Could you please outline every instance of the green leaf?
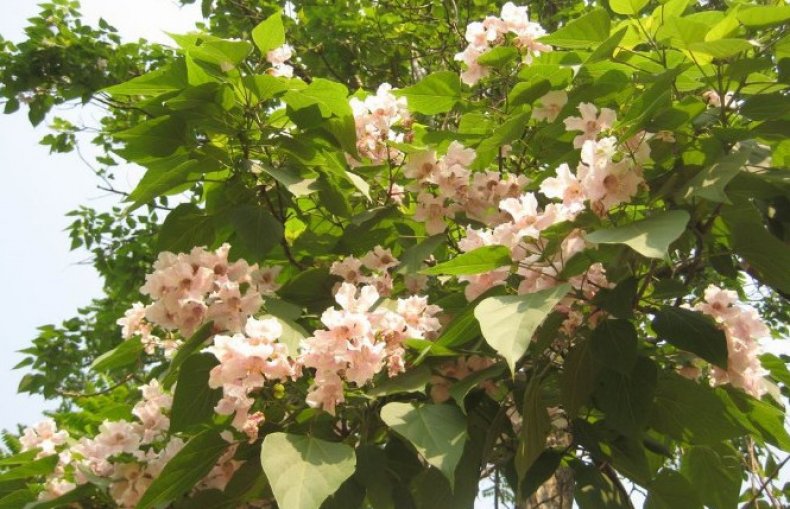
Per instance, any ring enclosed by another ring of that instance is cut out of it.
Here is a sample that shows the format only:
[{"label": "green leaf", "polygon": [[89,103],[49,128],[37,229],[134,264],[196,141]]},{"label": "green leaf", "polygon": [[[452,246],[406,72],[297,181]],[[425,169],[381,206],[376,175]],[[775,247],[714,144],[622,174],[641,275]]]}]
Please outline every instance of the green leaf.
[{"label": "green leaf", "polygon": [[608,288],[600,288],[594,298],[594,304],[600,307],[618,318],[632,318],[634,310],[634,305],[638,288],[639,280],[634,277],[629,277],[618,283],[616,287],[612,289]]},{"label": "green leaf", "polygon": [[496,129],[492,135],[481,142],[476,149],[476,157],[472,164],[473,168],[479,170],[487,168],[495,159],[499,154],[501,147],[508,144],[521,137],[526,128],[530,118],[530,113],[524,112],[515,115],[504,122],[500,127]]},{"label": "green leaf", "polygon": [[143,177],[127,199],[131,204],[125,211],[129,213],[137,208],[150,202],[155,198],[166,194],[170,191],[184,184],[192,174],[202,174],[218,170],[219,166],[213,161],[206,159],[201,160],[189,159],[171,168],[150,168]]},{"label": "green leaf", "polygon": [[91,369],[98,372],[103,372],[110,371],[133,364],[138,361],[143,350],[143,346],[139,337],[135,337],[125,340],[113,349],[97,357],[91,364]]},{"label": "green leaf", "polygon": [[423,269],[420,273],[428,275],[465,275],[478,274],[511,265],[512,263],[510,251],[507,247],[499,245],[493,245],[491,246],[484,246],[459,255],[448,261],[429,268]]},{"label": "green leaf", "polygon": [[330,275],[327,269],[319,268],[312,268],[301,272],[286,282],[281,289],[277,292],[281,298],[290,302],[298,304],[314,311],[321,311],[334,304],[334,300],[332,296],[332,287],[337,279]]},{"label": "green leaf", "polygon": [[675,470],[667,469],[662,469],[658,474],[650,483],[648,487],[648,494],[644,509],[704,509],[694,488],[684,476]]},{"label": "green leaf", "polygon": [[779,408],[767,402],[752,397],[737,389],[728,388],[727,393],[730,398],[757,432],[752,434],[760,436],[762,440],[784,451],[790,451],[790,435],[785,426],[785,413]]},{"label": "green leaf", "polygon": [[199,329],[188,339],[180,347],[171,361],[167,370],[162,376],[162,384],[168,389],[177,379],[179,369],[192,354],[201,348],[214,333],[213,328],[213,322],[208,322]]},{"label": "green leaf", "polygon": [[187,430],[190,427],[211,422],[214,415],[214,408],[222,396],[222,389],[211,389],[208,384],[210,371],[219,363],[211,353],[196,353],[189,356],[180,368],[178,379],[173,397],[169,431],[171,434]]},{"label": "green leaf", "polygon": [[174,41],[192,57],[198,60],[219,66],[222,71],[226,72],[233,69],[249,55],[253,48],[249,42],[238,40],[228,40],[201,33],[191,33],[186,35],[169,34]]},{"label": "green leaf", "polygon": [[510,369],[514,373],[516,363],[526,352],[533,334],[560,300],[570,291],[570,285],[563,284],[556,287],[525,295],[517,296],[497,296],[484,299],[475,307],[474,314],[480,324],[483,336],[490,346],[505,358]]},{"label": "green leaf", "polygon": [[357,465],[355,476],[366,489],[366,497],[373,509],[395,509],[395,504],[393,500],[393,487],[388,470],[388,464],[386,454],[384,450],[374,445],[362,445],[356,449]]},{"label": "green leaf", "polygon": [[610,229],[595,231],[585,236],[589,242],[600,244],[625,244],[644,256],[650,258],[663,258],[667,253],[669,246],[683,233],[690,217],[686,211],[680,210],[672,210],[658,213],[646,219]]},{"label": "green leaf", "polygon": [[742,256],[748,263],[750,267],[750,275],[783,292],[790,293],[790,273],[787,269],[790,265],[790,248],[783,242],[766,230],[759,212],[750,202],[744,199],[739,199],[731,206],[722,207],[722,217],[730,231],[732,246],[738,255]]},{"label": "green leaf", "polygon": [[131,128],[112,134],[117,139],[124,142],[124,147],[115,151],[128,160],[134,161],[151,156],[160,157],[168,156],[186,143],[186,128],[182,119],[173,116],[166,115],[137,123]]},{"label": "green leaf", "polygon": [[[0,509],[17,509],[21,508],[28,509],[32,502],[35,502],[37,498],[35,493],[29,489],[21,489],[23,490],[14,491],[7,495],[0,497]],[[34,504],[32,504],[33,507],[38,507]]]},{"label": "green leaf", "polygon": [[733,450],[725,447],[721,448],[723,455],[711,447],[703,446],[696,446],[688,449],[682,458],[681,472],[690,482],[705,505],[714,508],[733,508],[737,507],[742,479],[739,463],[740,455]]},{"label": "green leaf", "polygon": [[515,464],[519,480],[523,480],[532,465],[544,451],[546,444],[546,440],[551,430],[551,420],[541,393],[540,381],[537,377],[533,377],[525,390],[523,405],[520,413],[523,417],[523,422],[516,451]]},{"label": "green leaf", "polygon": [[747,6],[737,11],[736,16],[741,23],[748,27],[763,27],[787,22],[790,18],[790,6],[784,5],[780,6]]},{"label": "green leaf", "polygon": [[168,251],[176,253],[189,251],[194,247],[200,246],[211,247],[215,240],[215,234],[214,217],[208,214],[191,203],[185,203],[177,206],[166,218],[159,232],[157,244],[157,252]]},{"label": "green leaf", "polygon": [[588,403],[596,385],[597,376],[600,369],[592,356],[592,349],[589,341],[584,341],[575,345],[569,352],[564,361],[560,385],[562,400],[565,410],[571,417],[576,415],[582,407]]},{"label": "green leaf", "polygon": [[430,368],[424,364],[409,369],[402,373],[394,377],[385,379],[367,391],[368,395],[376,398],[393,394],[405,393],[424,392],[425,387],[430,380],[432,375]]},{"label": "green leaf", "polygon": [[724,191],[731,180],[737,176],[748,160],[751,152],[748,148],[741,148],[740,150],[724,156],[708,167],[701,170],[689,183],[685,191],[684,199],[688,201],[694,196],[698,196],[712,202],[723,203],[731,203]]},{"label": "green leaf", "polygon": [[605,369],[600,373],[594,397],[596,404],[606,415],[606,423],[614,429],[627,436],[638,436],[646,426],[650,413],[657,380],[657,368],[654,362],[644,357],[639,357],[631,374],[625,374],[609,369]]},{"label": "green leaf", "polygon": [[456,406],[445,404],[425,404],[414,406],[408,403],[387,403],[381,410],[381,418],[392,430],[410,442],[427,462],[441,471],[453,487],[454,483],[454,473],[463,453],[466,436],[466,422],[464,416]]},{"label": "green leaf", "polygon": [[474,372],[452,384],[449,390],[449,394],[453,398],[464,413],[466,413],[464,402],[467,395],[480,384],[486,380],[499,376],[506,370],[506,366],[501,363],[496,363],[480,371]]},{"label": "green leaf", "polygon": [[[298,354],[301,342],[310,336],[310,335],[302,326],[286,317],[280,316],[274,316],[279,322],[282,328],[282,333],[278,339],[278,342],[287,346],[289,355],[294,357]],[[269,318],[268,315],[262,318]],[[271,302],[270,299],[267,303]]]},{"label": "green leaf", "polygon": [[270,484],[278,505],[282,509],[318,509],[324,501],[334,493],[354,472],[356,461],[354,449],[343,443],[330,442],[309,436],[280,433],[272,433],[265,437],[261,450],[261,464]]},{"label": "green leaf", "polygon": [[510,107],[519,106],[523,104],[531,104],[536,100],[543,96],[551,90],[551,82],[545,79],[527,82],[519,82],[512,88],[508,94],[507,100]]},{"label": "green leaf", "polygon": [[403,274],[413,274],[418,272],[421,268],[425,260],[431,256],[434,252],[446,239],[445,235],[440,234],[425,238],[419,243],[405,250],[400,259],[400,264],[396,272]]},{"label": "green leaf", "polygon": [[399,96],[406,97],[409,109],[414,112],[429,115],[433,115],[450,111],[461,98],[461,82],[457,73],[450,71],[440,71],[427,76],[414,85],[393,92]]},{"label": "green leaf", "polygon": [[6,471],[0,474],[0,482],[3,482],[20,479],[25,479],[33,477],[39,477],[48,475],[53,472],[59,460],[58,455],[50,455],[16,467]]},{"label": "green leaf", "polygon": [[610,477],[606,476],[596,467],[575,461],[572,465],[574,472],[574,500],[580,509],[629,509],[633,507],[628,498],[618,487]]},{"label": "green leaf", "polygon": [[253,260],[262,260],[267,253],[281,242],[284,232],[283,226],[266,208],[251,204],[243,204],[234,208],[231,212],[230,217],[236,233],[236,239],[243,248],[245,253]]},{"label": "green leaf", "polygon": [[790,97],[778,92],[769,94],[757,94],[749,97],[739,109],[739,113],[752,120],[774,120],[784,118],[790,113]]},{"label": "green leaf", "polygon": [[650,419],[650,427],[675,439],[698,445],[713,444],[741,436],[747,432],[733,416],[733,412],[739,412],[730,403],[716,394],[713,389],[669,372],[662,372],[658,379],[653,410]]},{"label": "green leaf", "polygon": [[588,48],[596,45],[606,40],[610,34],[610,20],[609,15],[604,9],[594,9],[586,14],[570,22],[547,36],[540,39],[540,42],[564,48]]},{"label": "green leaf", "polygon": [[744,39],[732,38],[724,38],[708,41],[691,43],[688,46],[689,51],[696,53],[703,53],[711,56],[714,58],[725,59],[736,55],[742,52],[756,48],[750,42]]},{"label": "green leaf", "polygon": [[520,56],[518,51],[515,47],[509,46],[499,46],[491,49],[480,55],[477,59],[478,64],[491,67],[503,67],[515,61]]},{"label": "green leaf", "polygon": [[215,430],[207,430],[190,439],[181,450],[166,464],[160,474],[154,479],[137,504],[135,509],[148,509],[154,507],[162,507],[175,500],[192,490],[196,484],[210,472],[219,458],[230,445]]},{"label": "green leaf", "polygon": [[282,20],[281,12],[277,11],[259,24],[252,30],[251,34],[253,41],[263,56],[265,57],[269,51],[282,46],[285,42],[285,32]]},{"label": "green leaf", "polygon": [[178,91],[187,87],[187,78],[183,62],[177,61],[173,63],[131,79],[131,80],[104,89],[101,91],[112,96],[155,96],[170,92]]},{"label": "green leaf", "polygon": [[609,5],[612,10],[613,11],[619,14],[628,15],[637,15],[647,4],[649,0],[609,0]]},{"label": "green leaf", "polygon": [[726,369],[728,362],[728,353],[725,335],[710,318],[698,312],[678,307],[664,306],[656,314],[651,325],[660,339],[665,340],[677,348],[694,353],[711,363]]},{"label": "green leaf", "polygon": [[[99,490],[94,484],[83,484],[68,492],[54,499],[46,501],[41,501],[25,506],[25,509],[59,509],[65,507],[69,507],[76,502],[83,502],[97,496]],[[15,509],[20,506],[13,506],[8,509]]]},{"label": "green leaf", "polygon": [[592,355],[601,365],[627,375],[632,371],[637,360],[638,348],[638,340],[636,328],[630,321],[621,319],[611,320],[602,321],[593,331],[590,340],[590,346]]}]

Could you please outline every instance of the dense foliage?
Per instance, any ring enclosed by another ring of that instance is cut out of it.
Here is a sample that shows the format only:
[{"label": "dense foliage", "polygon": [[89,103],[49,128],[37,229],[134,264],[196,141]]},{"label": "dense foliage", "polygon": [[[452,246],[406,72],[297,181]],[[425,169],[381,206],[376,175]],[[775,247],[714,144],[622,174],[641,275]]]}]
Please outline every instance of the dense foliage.
[{"label": "dense foliage", "polygon": [[[101,103],[108,110],[94,143],[104,151],[95,173],[111,191],[120,159],[147,169],[121,208],[102,214],[86,208],[73,212],[72,243],[91,250],[107,294],[60,326],[44,326],[20,366],[28,370],[19,389],[61,401],[52,417],[6,438],[8,452],[0,462],[0,508],[90,507],[161,508],[279,507],[283,509],[472,507],[480,491],[514,507],[567,507],[571,496],[580,508],[631,507],[633,491],[642,492],[649,508],[785,507],[790,493],[776,481],[790,449],[784,407],[790,383],[786,357],[761,353],[761,342],[786,341],[790,276],[789,140],[790,7],[781,3],[612,0],[605,2],[533,2],[527,7],[483,1],[303,2],[203,1],[203,31],[173,36],[174,50],[147,43],[123,43],[108,24],[84,27],[74,2],[44,4],[21,44],[3,42],[1,94],[9,114],[26,103],[32,123],[41,122],[53,106],[77,99]],[[43,142],[59,153],[73,150],[78,127],[58,118]]]}]

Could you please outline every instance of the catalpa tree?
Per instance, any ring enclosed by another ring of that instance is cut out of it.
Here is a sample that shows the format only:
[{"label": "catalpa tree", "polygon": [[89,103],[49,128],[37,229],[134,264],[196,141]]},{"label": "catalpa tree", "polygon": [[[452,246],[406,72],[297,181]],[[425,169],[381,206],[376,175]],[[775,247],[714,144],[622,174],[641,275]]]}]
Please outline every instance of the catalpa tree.
[{"label": "catalpa tree", "polygon": [[[790,448],[784,409],[790,378],[785,357],[763,353],[763,345],[786,338],[790,283],[789,118],[790,7],[781,3],[620,0],[496,5],[488,2],[256,2],[204,1],[203,31],[173,37],[174,49],[144,43],[124,44],[105,22],[96,30],[80,23],[75,3],[45,4],[23,44],[5,43],[3,86],[7,113],[27,104],[32,122],[41,122],[53,106],[78,98],[100,103],[108,110],[94,143],[105,150],[97,174],[111,187],[121,159],[147,169],[121,208],[105,214],[81,208],[70,230],[75,247],[89,247],[107,284],[107,295],[61,326],[45,326],[20,366],[29,370],[19,389],[61,401],[49,419],[6,436],[7,454],[0,461],[0,507],[373,509],[472,508],[480,496],[496,507],[620,507],[679,508],[784,507],[790,494],[779,478]],[[44,141],[56,152],[73,149],[79,127],[58,119]]]}]

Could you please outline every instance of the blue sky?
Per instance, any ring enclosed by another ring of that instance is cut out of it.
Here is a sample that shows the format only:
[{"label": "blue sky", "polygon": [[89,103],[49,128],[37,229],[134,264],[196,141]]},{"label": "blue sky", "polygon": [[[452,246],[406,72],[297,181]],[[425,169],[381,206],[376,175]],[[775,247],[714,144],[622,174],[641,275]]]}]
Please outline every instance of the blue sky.
[{"label": "blue sky", "polygon": [[[12,115],[0,115],[0,165],[4,181],[0,188],[0,229],[5,239],[0,254],[0,266],[6,267],[4,278],[7,290],[0,295],[0,315],[4,324],[0,345],[0,400],[3,408],[13,410],[0,413],[0,429],[14,428],[17,423],[30,423],[39,419],[46,406],[42,399],[16,394],[16,388],[23,372],[10,370],[23,357],[15,351],[27,346],[40,325],[59,322],[74,315],[78,308],[101,294],[101,283],[91,266],[78,264],[87,257],[85,252],[70,252],[65,228],[69,223],[66,213],[82,204],[106,210],[119,199],[97,189],[94,176],[76,153],[49,155],[48,148],[37,144],[47,130],[45,124],[33,129],[22,111]],[[126,40],[135,40],[140,37],[167,43],[165,31],[188,32],[199,17],[199,7],[195,5],[182,9],[171,0],[82,0],[82,10],[88,22],[95,24],[100,16],[116,27]],[[37,2],[32,0],[5,2],[0,20],[0,35],[15,42],[22,39],[25,20],[38,12]],[[101,112],[98,108],[65,107],[56,111],[56,115],[88,125],[96,125]],[[140,173],[134,168],[121,168],[120,184],[131,187]],[[84,142],[83,154],[91,160],[92,147]]]}]

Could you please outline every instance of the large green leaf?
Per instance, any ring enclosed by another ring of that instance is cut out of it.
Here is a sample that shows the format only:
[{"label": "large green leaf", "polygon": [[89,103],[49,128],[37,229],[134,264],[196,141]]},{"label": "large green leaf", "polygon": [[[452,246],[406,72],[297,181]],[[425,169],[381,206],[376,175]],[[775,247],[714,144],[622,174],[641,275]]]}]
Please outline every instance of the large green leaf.
[{"label": "large green leaf", "polygon": [[658,213],[646,219],[610,229],[594,231],[586,236],[589,242],[601,244],[625,244],[644,256],[661,259],[666,255],[669,247],[684,231],[690,216],[685,210],[673,210]]},{"label": "large green leaf", "polygon": [[216,232],[214,222],[215,218],[191,203],[185,203],[176,207],[166,218],[160,230],[157,243],[157,251],[188,252],[194,247],[199,246],[211,247],[215,240]]},{"label": "large green leaf", "polygon": [[610,19],[608,13],[602,9],[595,9],[572,21],[541,39],[542,42],[555,46],[566,48],[588,48],[596,45],[602,42],[608,38],[610,34]]},{"label": "large green leaf", "polygon": [[160,474],[154,479],[137,504],[135,509],[148,509],[154,507],[163,507],[187,493],[203,478],[207,475],[230,444],[221,437],[217,431],[207,430],[195,436],[166,464]]},{"label": "large green leaf", "polygon": [[367,391],[370,396],[379,397],[393,394],[404,393],[424,392],[426,386],[431,379],[432,373],[429,367],[425,364],[410,368],[404,372],[394,377],[385,379]]},{"label": "large green leaf", "polygon": [[746,26],[751,27],[762,27],[771,25],[784,23],[790,20],[790,6],[785,5],[763,6],[744,6],[744,8],[738,10],[736,14],[738,20]]},{"label": "large green leaf", "polygon": [[413,274],[419,271],[423,265],[424,261],[432,255],[440,245],[446,241],[446,235],[434,235],[425,239],[405,250],[400,258],[400,264],[397,269],[397,273],[409,274]]},{"label": "large green leaf", "polygon": [[499,245],[493,245],[491,246],[484,246],[465,253],[460,254],[452,259],[421,271],[422,274],[433,275],[445,274],[446,275],[469,275],[482,273],[507,266],[511,265],[512,261],[510,255],[510,251],[507,247]]},{"label": "large green leaf", "polygon": [[45,476],[53,472],[58,462],[58,455],[50,455],[13,468],[0,474],[0,482],[4,482],[14,480]]},{"label": "large green leaf", "polygon": [[527,112],[523,112],[510,117],[495,130],[490,137],[484,139],[478,146],[476,150],[477,153],[472,165],[475,169],[485,169],[495,160],[500,153],[501,147],[509,144],[515,140],[521,137],[525,130],[531,114]]},{"label": "large green leaf", "polygon": [[197,353],[188,357],[179,370],[179,375],[174,394],[171,412],[169,433],[175,433],[186,430],[190,427],[211,422],[214,415],[214,407],[222,396],[222,389],[211,389],[208,384],[210,370],[219,363],[211,353]]},{"label": "large green leaf", "polygon": [[677,471],[668,469],[662,469],[659,473],[650,483],[648,487],[648,495],[645,504],[645,509],[701,509],[703,508],[696,491],[687,479]]},{"label": "large green leaf", "polygon": [[187,182],[190,175],[197,174],[197,175],[220,169],[215,162],[208,159],[189,159],[171,168],[153,168],[149,169],[126,200],[132,202],[126,211],[129,212],[148,203],[156,197],[164,195]]},{"label": "large green leaf", "polygon": [[422,404],[415,406],[408,403],[387,403],[381,410],[381,418],[392,430],[409,441],[426,461],[441,471],[453,486],[454,482],[454,473],[463,453],[466,436],[466,422],[464,416],[456,406],[445,404]]},{"label": "large green leaf", "polygon": [[325,441],[309,436],[281,433],[272,433],[265,437],[261,450],[261,463],[280,509],[318,509],[325,500],[337,491],[340,487],[354,472],[356,461],[354,449],[346,444]]},{"label": "large green leaf", "polygon": [[576,415],[581,408],[588,403],[595,388],[596,379],[600,368],[593,358],[589,340],[577,344],[570,350],[563,363],[563,370],[560,382],[561,395],[563,404],[568,415],[572,417]]},{"label": "large green leaf", "polygon": [[656,313],[652,325],[659,338],[665,340],[676,347],[691,352],[712,363],[726,369],[728,362],[728,349],[725,335],[710,318],[698,312],[687,309],[676,307],[664,306]]},{"label": "large green leaf", "polygon": [[604,475],[597,467],[579,462],[574,462],[572,466],[574,471],[574,500],[580,509],[629,509],[633,507],[625,493],[619,487],[619,482],[615,483],[610,476]]},{"label": "large green leaf", "polygon": [[167,369],[163,374],[161,378],[164,386],[169,387],[177,380],[179,369],[193,353],[202,348],[206,342],[214,333],[213,326],[213,322],[208,322],[200,327],[197,331],[180,346]]},{"label": "large green leaf", "polygon": [[740,454],[728,447],[720,447],[716,449],[706,446],[696,446],[688,449],[683,456],[681,466],[681,473],[692,483],[700,499],[706,506],[716,509],[737,508],[742,479]]},{"label": "large green leaf", "polygon": [[120,155],[128,160],[135,161],[151,156],[160,157],[168,156],[185,144],[186,127],[182,119],[174,116],[165,115],[140,122],[128,129],[114,134],[115,138],[125,143],[124,148],[116,150]]},{"label": "large green leaf", "polygon": [[91,369],[98,372],[110,371],[133,364],[138,361],[143,350],[143,346],[139,337],[134,337],[121,343],[117,347],[97,357],[91,364]]},{"label": "large green leaf", "polygon": [[649,0],[609,0],[609,5],[612,10],[613,11],[619,14],[628,15],[636,15],[647,5]]},{"label": "large green leaf", "polygon": [[169,92],[177,91],[187,87],[187,78],[183,62],[177,60],[176,62],[134,78],[123,83],[106,88],[102,92],[115,96],[133,96],[137,95],[146,96],[155,96]]},{"label": "large green leaf", "polygon": [[625,374],[609,369],[604,369],[598,377],[598,385],[595,392],[594,398],[597,405],[606,415],[606,421],[609,426],[627,436],[638,436],[646,426],[651,411],[657,378],[657,365],[649,359],[644,357],[639,357],[631,373]]},{"label": "large green leaf", "polygon": [[285,43],[285,32],[282,20],[282,14],[278,11],[260,23],[253,29],[251,34],[253,41],[264,57],[268,52],[281,46]]},{"label": "large green leaf", "polygon": [[698,445],[713,444],[743,435],[747,432],[733,415],[733,411],[738,412],[730,403],[716,394],[713,389],[669,372],[660,374],[655,394],[655,401],[650,420],[650,424],[652,428],[675,439]]},{"label": "large green leaf", "polygon": [[712,165],[701,170],[688,184],[683,197],[688,200],[695,196],[711,201],[721,203],[731,203],[724,191],[731,180],[737,176],[748,160],[750,154],[750,150],[743,148],[737,151],[722,157]]},{"label": "large green leaf", "polygon": [[759,279],[764,283],[784,292],[790,292],[790,271],[786,268],[790,267],[790,247],[766,230],[759,212],[750,202],[742,198],[738,198],[732,206],[726,206],[722,208],[722,217],[730,231],[732,246],[736,252],[746,260],[750,267],[750,275]]},{"label": "large green leaf", "polygon": [[262,260],[267,253],[282,241],[284,230],[283,225],[275,218],[269,210],[261,206],[250,204],[243,204],[233,209],[230,214],[231,222],[235,229],[237,242],[241,245],[251,262],[255,260]]},{"label": "large green leaf", "polygon": [[551,430],[551,421],[541,391],[540,381],[534,376],[525,391],[521,414],[523,422],[516,451],[515,464],[519,479],[524,479],[529,469],[543,452],[546,446],[546,440]]},{"label": "large green leaf", "polygon": [[450,111],[461,98],[461,82],[457,73],[450,71],[440,71],[427,76],[414,85],[407,87],[395,92],[396,94],[407,98],[408,107],[411,111],[428,115],[433,115]]},{"label": "large green leaf", "polygon": [[593,332],[590,339],[590,345],[592,356],[602,365],[624,374],[631,373],[637,360],[638,348],[638,339],[636,329],[630,321],[619,319],[617,320],[606,320],[599,324]]},{"label": "large green leaf", "polygon": [[515,364],[525,353],[534,333],[559,301],[570,291],[570,285],[563,284],[556,287],[525,295],[515,296],[498,296],[486,298],[475,307],[474,314],[480,324],[483,336],[490,346],[505,358],[511,371],[515,371]]}]

